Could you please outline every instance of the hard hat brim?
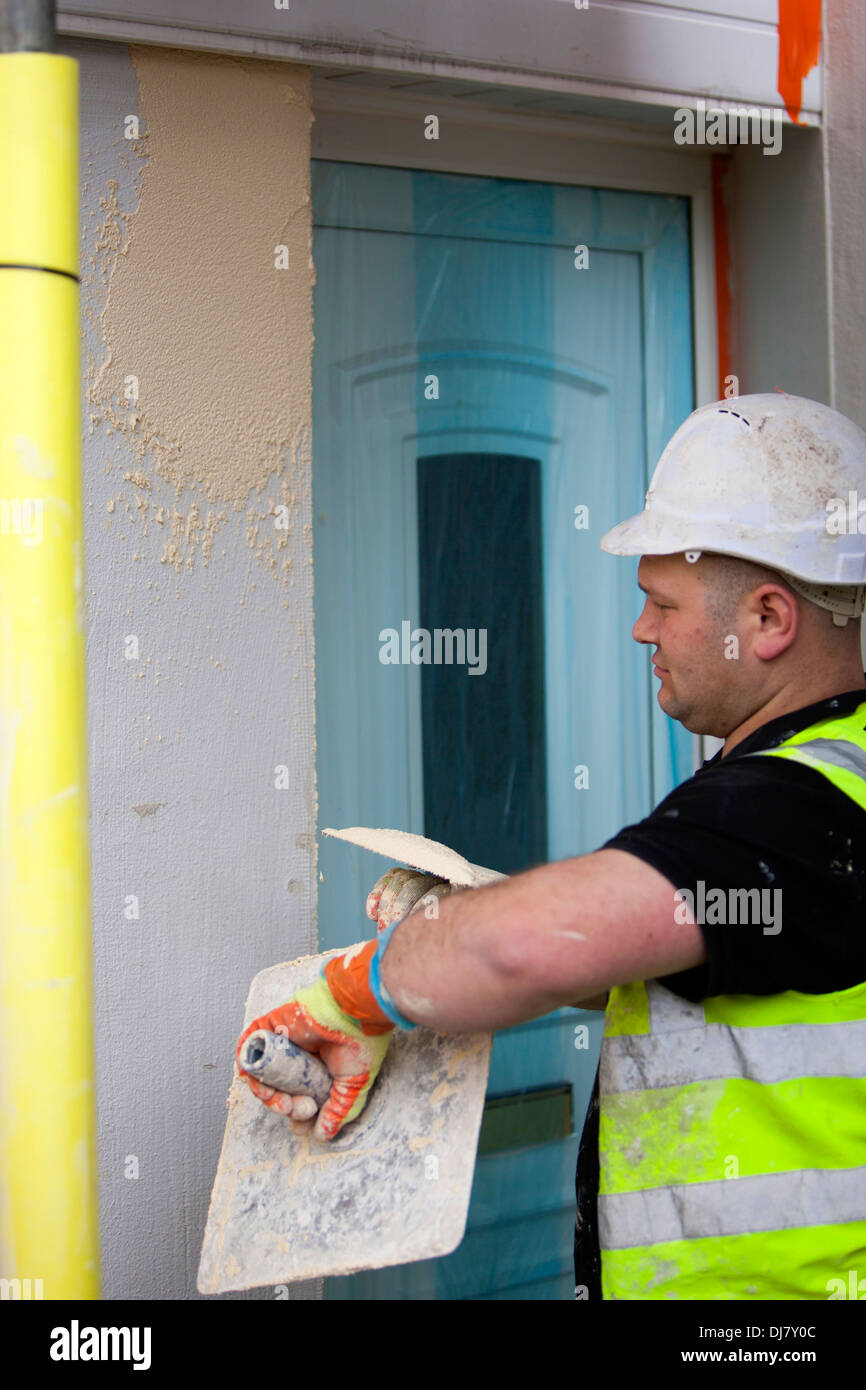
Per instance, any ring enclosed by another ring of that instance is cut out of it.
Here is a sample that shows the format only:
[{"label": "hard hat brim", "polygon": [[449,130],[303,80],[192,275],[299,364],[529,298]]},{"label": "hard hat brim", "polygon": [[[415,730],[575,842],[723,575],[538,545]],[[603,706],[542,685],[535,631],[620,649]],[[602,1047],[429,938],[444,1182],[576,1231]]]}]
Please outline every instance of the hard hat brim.
[{"label": "hard hat brim", "polygon": [[743,559],[772,568],[779,568],[766,554],[761,545],[744,538],[736,545],[721,537],[710,527],[693,522],[688,528],[679,527],[679,534],[672,536],[669,527],[659,526],[658,521],[642,512],[615,526],[602,537],[600,545],[605,552],[619,556],[655,556],[681,554],[690,552],[715,553]]},{"label": "hard hat brim", "polygon": [[641,512],[613,527],[601,538],[600,545],[605,552],[615,555],[624,556],[648,554],[656,555],[670,553],[670,540],[664,541],[652,536],[646,523],[645,513]]}]

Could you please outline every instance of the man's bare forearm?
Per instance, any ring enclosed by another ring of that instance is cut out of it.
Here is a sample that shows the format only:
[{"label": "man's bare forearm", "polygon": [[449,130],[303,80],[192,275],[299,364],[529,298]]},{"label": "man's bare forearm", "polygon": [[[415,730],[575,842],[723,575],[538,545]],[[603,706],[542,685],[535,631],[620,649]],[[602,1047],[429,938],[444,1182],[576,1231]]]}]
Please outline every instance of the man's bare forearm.
[{"label": "man's bare forearm", "polygon": [[605,1007],[605,995],[612,985],[686,969],[706,958],[700,930],[692,924],[673,929],[674,888],[660,873],[630,855],[611,849],[530,870],[484,888],[456,892],[438,903],[438,917],[429,921],[422,910],[411,913],[395,930],[382,960],[381,980],[401,1011],[413,1021],[441,1031],[473,1031],[508,1027],[570,1004],[594,1010]]},{"label": "man's bare forearm", "polygon": [[[382,964],[382,980],[403,1013],[415,1022],[446,1031],[501,1029],[586,998],[595,1009],[602,994],[592,972],[592,949],[580,928],[581,906],[562,895],[562,885],[553,883],[548,865],[486,887],[454,894],[439,903],[439,919],[427,920],[422,911],[409,916],[396,930]],[[570,983],[577,978],[577,993]]]},{"label": "man's bare forearm", "polygon": [[439,903],[438,918],[429,921],[421,910],[413,913],[397,928],[382,960],[382,981],[402,1012],[415,1022],[444,1031],[469,1031],[508,1026],[557,1007],[532,988],[531,981],[516,978],[503,943],[504,923],[512,918],[515,909],[512,897],[515,879],[504,885],[497,884],[453,894]]},{"label": "man's bare forearm", "polygon": [[[563,901],[543,871],[536,869],[484,888],[456,893],[438,903],[438,919],[428,920],[421,911],[409,916],[396,930],[382,962],[382,980],[403,1013],[415,1021],[447,1032],[505,1027],[537,1017],[563,1005],[586,1001],[581,1007],[604,1007],[604,996],[591,974],[591,949],[579,927],[580,909],[573,903]],[[582,973],[576,963],[581,955],[588,957],[586,983],[576,994],[569,982]],[[561,970],[550,966],[559,957]]]}]

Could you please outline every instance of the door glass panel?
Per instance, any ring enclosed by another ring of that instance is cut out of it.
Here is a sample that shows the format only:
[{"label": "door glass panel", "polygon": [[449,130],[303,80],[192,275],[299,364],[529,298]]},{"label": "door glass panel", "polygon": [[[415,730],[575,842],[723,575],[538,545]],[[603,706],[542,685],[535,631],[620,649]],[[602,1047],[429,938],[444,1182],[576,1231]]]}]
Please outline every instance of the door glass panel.
[{"label": "door glass panel", "polygon": [[418,542],[421,630],[431,636],[433,660],[422,665],[422,727],[425,834],[454,848],[471,861],[509,874],[545,861],[547,853],[543,619],[541,572],[541,500],[539,460],[511,456],[465,454],[423,457],[418,462]]}]

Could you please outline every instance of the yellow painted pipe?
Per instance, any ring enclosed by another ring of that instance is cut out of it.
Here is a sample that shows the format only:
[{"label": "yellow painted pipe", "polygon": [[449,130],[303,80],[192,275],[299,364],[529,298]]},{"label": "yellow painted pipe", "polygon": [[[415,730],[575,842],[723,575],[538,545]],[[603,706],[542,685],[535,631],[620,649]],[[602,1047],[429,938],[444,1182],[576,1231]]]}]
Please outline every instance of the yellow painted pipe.
[{"label": "yellow painted pipe", "polygon": [[86,1299],[99,1298],[85,697],[79,339],[78,64],[68,57],[39,53],[0,54],[0,1272],[5,1296]]}]

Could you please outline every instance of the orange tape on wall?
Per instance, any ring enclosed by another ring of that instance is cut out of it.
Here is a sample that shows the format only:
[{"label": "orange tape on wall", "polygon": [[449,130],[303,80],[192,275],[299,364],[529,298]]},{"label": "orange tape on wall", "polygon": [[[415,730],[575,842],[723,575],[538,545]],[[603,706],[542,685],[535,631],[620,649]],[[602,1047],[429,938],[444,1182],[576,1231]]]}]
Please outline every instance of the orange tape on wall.
[{"label": "orange tape on wall", "polygon": [[803,79],[818,62],[821,32],[821,0],[779,0],[779,53],[777,87],[792,121],[799,123]]}]

